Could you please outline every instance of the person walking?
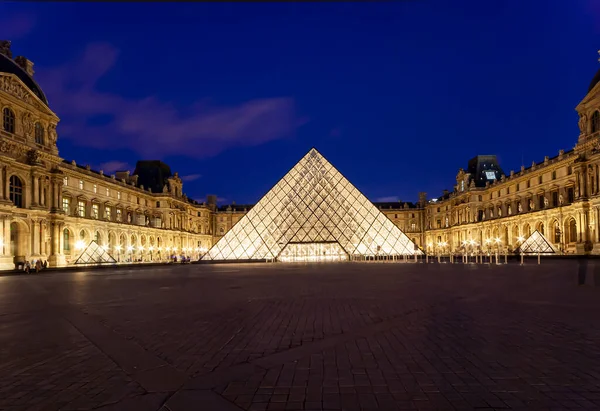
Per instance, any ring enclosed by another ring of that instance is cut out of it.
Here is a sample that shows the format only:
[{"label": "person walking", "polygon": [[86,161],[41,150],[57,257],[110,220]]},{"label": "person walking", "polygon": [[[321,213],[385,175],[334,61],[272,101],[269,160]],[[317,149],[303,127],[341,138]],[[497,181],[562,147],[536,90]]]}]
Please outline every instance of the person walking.
[{"label": "person walking", "polygon": [[40,273],[38,272],[41,271],[42,265],[41,260],[37,259],[35,263],[35,267],[36,273]]},{"label": "person walking", "polygon": [[30,273],[31,265],[29,261],[26,261],[24,269],[25,273],[28,274]]}]

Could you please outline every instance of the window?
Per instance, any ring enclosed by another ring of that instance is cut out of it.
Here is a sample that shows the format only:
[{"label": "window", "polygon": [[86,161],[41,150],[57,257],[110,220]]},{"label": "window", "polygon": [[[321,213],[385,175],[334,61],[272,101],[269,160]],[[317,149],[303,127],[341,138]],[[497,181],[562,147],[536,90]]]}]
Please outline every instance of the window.
[{"label": "window", "polygon": [[111,208],[110,206],[105,205],[105,211],[106,219],[110,221],[111,221],[112,217]]},{"label": "window", "polygon": [[574,189],[573,187],[569,187],[567,190],[567,201],[568,203],[572,203],[574,200]]},{"label": "window", "polygon": [[106,196],[110,196],[110,189],[108,188],[106,188]]},{"label": "window", "polygon": [[516,190],[519,191],[520,189],[520,184],[518,183],[516,187]]},{"label": "window", "polygon": [[482,201],[482,197],[480,194],[478,197],[478,201]]},{"label": "window", "polygon": [[117,199],[120,200],[121,198],[121,193],[119,190],[117,193]]},{"label": "window", "polygon": [[14,175],[10,177],[9,184],[9,196],[10,200],[16,207],[21,208],[24,206],[23,201],[23,185],[21,179]]},{"label": "window", "polygon": [[414,223],[412,223],[411,226],[412,231],[416,231],[416,224]]},{"label": "window", "polygon": [[68,229],[64,229],[63,232],[63,250],[66,251],[70,251],[70,234]]},{"label": "window", "polygon": [[396,220],[398,218],[398,214],[395,214],[394,217]]},{"label": "window", "polygon": [[4,108],[3,111],[3,128],[6,132],[13,133],[15,132],[15,116],[14,112],[10,109],[8,108]]},{"label": "window", "polygon": [[553,192],[552,193],[552,206],[557,206],[558,204],[558,193],[559,192],[555,191]]},{"label": "window", "polygon": [[95,183],[93,186],[93,192],[96,193],[97,193],[97,186]]},{"label": "window", "polygon": [[45,144],[44,143],[44,131],[43,127],[40,122],[36,122],[35,125],[35,143],[41,145]]},{"label": "window", "polygon": [[507,195],[510,194],[510,187],[507,187],[506,192]]},{"label": "window", "polygon": [[97,219],[99,218],[99,205],[97,204],[92,204],[92,218]]},{"label": "window", "polygon": [[82,190],[83,190],[84,186],[83,180],[79,180],[79,189]]},{"label": "window", "polygon": [[437,222],[437,228],[441,228],[441,220],[438,219]]},{"label": "window", "polygon": [[65,187],[68,186],[68,177],[66,176],[64,177],[63,178],[63,184]]},{"label": "window", "polygon": [[100,233],[97,231],[96,231],[94,239],[97,244],[100,244]]},{"label": "window", "polygon": [[543,180],[542,176],[539,176],[538,179],[538,184],[542,184]]},{"label": "window", "polygon": [[[156,201],[156,207],[159,208],[160,206],[160,201]],[[200,213],[198,213],[198,216],[200,216]]]},{"label": "window", "polygon": [[78,216],[83,217],[85,217],[85,209],[86,205],[85,201],[81,200],[79,200],[78,203]]},{"label": "window", "polygon": [[116,220],[117,222],[121,222],[122,220],[122,210],[120,209],[116,209]]},{"label": "window", "polygon": [[591,118],[591,132],[593,133],[599,131],[600,131],[600,111],[596,110],[593,114]]},{"label": "window", "polygon": [[570,175],[572,174],[572,168],[573,167],[569,166],[567,168],[567,174]]},{"label": "window", "polygon": [[527,183],[526,187],[529,188],[530,188],[530,180],[528,180]]},{"label": "window", "polygon": [[555,180],[556,178],[556,171],[552,171],[552,180]]},{"label": "window", "polygon": [[67,215],[71,214],[70,213],[70,199],[67,197],[63,197],[62,200],[62,204],[63,212]]}]

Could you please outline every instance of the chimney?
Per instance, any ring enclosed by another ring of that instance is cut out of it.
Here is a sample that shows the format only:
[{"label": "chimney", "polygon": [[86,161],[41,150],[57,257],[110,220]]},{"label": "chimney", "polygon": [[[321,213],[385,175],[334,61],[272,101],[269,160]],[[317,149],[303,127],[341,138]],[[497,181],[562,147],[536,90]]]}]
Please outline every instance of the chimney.
[{"label": "chimney", "polygon": [[14,60],[17,65],[18,65],[29,74],[29,76],[33,77],[34,73],[33,67],[34,63],[23,56],[17,56]]},{"label": "chimney", "polygon": [[4,55],[12,60],[11,44],[12,43],[8,40],[0,40],[0,54]]}]

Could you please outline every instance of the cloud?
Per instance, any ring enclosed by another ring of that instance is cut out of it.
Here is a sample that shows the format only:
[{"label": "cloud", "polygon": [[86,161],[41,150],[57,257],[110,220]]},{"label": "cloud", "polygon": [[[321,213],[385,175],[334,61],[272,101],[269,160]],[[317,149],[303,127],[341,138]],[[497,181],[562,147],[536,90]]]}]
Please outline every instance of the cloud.
[{"label": "cloud", "polygon": [[[211,156],[231,147],[257,145],[290,136],[301,123],[296,117],[293,98],[283,97],[253,99],[234,106],[217,107],[208,105],[202,100],[184,110],[171,103],[152,96],[137,99],[124,97],[117,94],[98,91],[97,82],[113,68],[117,61],[119,53],[112,45],[105,43],[94,43],[87,46],[81,57],[61,66],[38,71],[40,83],[50,101],[51,108],[62,118],[59,128],[59,137],[72,139],[80,145],[98,149],[130,149],[145,157],[163,158],[169,155],[184,155],[197,158]],[[90,124],[92,120],[101,117],[109,120],[100,125]]]},{"label": "cloud", "polygon": [[29,14],[22,13],[18,14],[6,15],[0,19],[0,31],[2,39],[12,40],[13,41],[24,37],[32,31],[36,24],[36,16]]},{"label": "cloud", "polygon": [[398,196],[383,196],[385,197],[380,197],[375,199],[375,202],[398,202],[400,201]]},{"label": "cloud", "polygon": [[188,175],[180,176],[180,179],[184,182],[189,182],[194,181],[202,177],[202,175],[200,174],[192,174]]},{"label": "cloud", "polygon": [[111,161],[103,163],[100,164],[98,168],[99,170],[103,170],[105,174],[109,174],[113,173],[117,171],[121,171],[132,170],[132,168],[128,163],[120,161]]}]

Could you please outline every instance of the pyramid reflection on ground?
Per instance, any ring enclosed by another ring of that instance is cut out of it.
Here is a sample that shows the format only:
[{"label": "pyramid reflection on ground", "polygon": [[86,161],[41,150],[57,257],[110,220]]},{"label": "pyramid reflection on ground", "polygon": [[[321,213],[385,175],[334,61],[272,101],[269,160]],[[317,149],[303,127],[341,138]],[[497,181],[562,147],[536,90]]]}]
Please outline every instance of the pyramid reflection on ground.
[{"label": "pyramid reflection on ground", "polygon": [[[412,241],[327,161],[317,150],[313,148],[244,216],[209,250],[202,260],[254,260],[277,259],[284,261],[291,257],[324,260],[339,260],[360,256],[394,256],[422,254]],[[316,250],[323,255],[310,255]]]}]

